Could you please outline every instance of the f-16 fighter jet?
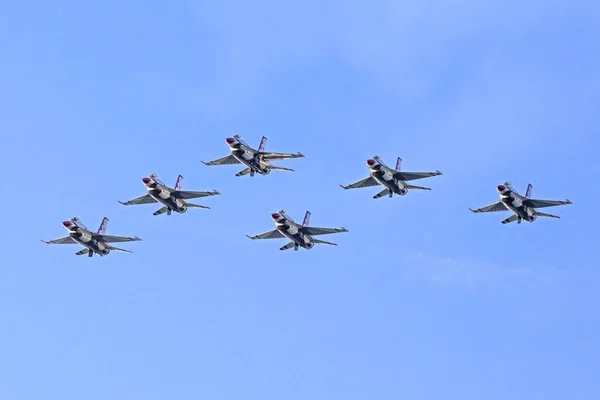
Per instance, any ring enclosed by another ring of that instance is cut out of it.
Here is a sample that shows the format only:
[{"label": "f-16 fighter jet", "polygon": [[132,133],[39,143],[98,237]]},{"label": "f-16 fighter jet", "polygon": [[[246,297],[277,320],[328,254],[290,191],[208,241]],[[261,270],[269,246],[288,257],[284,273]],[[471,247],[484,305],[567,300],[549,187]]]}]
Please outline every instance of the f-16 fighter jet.
[{"label": "f-16 fighter jet", "polygon": [[272,170],[295,171],[291,169],[270,164],[270,161],[304,157],[303,153],[282,153],[266,152],[265,149],[267,138],[263,136],[258,149],[254,149],[244,142],[240,135],[235,135],[225,140],[230,148],[230,155],[208,162],[201,161],[206,165],[211,166],[215,165],[244,164],[246,168],[235,175],[239,177],[248,174],[252,177],[257,173],[261,175],[268,175]]},{"label": "f-16 fighter jet", "polygon": [[210,196],[221,194],[217,191],[208,192],[188,191],[182,191],[181,188],[183,177],[179,175],[175,185],[174,189],[170,188],[163,183],[156,174],[151,174],[147,177],[142,178],[142,182],[146,186],[147,194],[125,202],[118,201],[122,204],[129,205],[159,203],[165,206],[153,213],[153,215],[159,215],[165,213],[170,216],[173,210],[178,213],[185,213],[188,208],[197,208],[210,209],[210,207],[193,204],[186,201],[188,199]]},{"label": "f-16 fighter jet", "polygon": [[367,159],[366,163],[370,170],[370,175],[365,178],[347,186],[339,185],[345,189],[353,189],[381,185],[386,187],[372,198],[376,199],[387,195],[391,198],[395,194],[403,196],[407,194],[409,189],[428,190],[432,190],[429,188],[412,185],[405,182],[439,175],[443,175],[439,170],[435,172],[400,172],[401,164],[402,160],[399,156],[397,160],[396,168],[392,169],[385,164],[379,156],[375,156],[371,159]]},{"label": "f-16 fighter jet", "polygon": [[275,223],[276,229],[253,236],[247,236],[251,239],[264,239],[287,238],[292,241],[279,249],[284,250],[294,248],[295,252],[301,247],[307,249],[313,248],[315,244],[323,244],[337,246],[337,244],[312,238],[313,236],[343,232],[347,232],[347,228],[326,228],[310,227],[309,225],[311,214],[308,210],[306,213],[302,225],[297,224],[293,219],[286,214],[285,210],[280,210],[276,213],[271,214],[271,217]]},{"label": "f-16 fighter jet", "polygon": [[131,251],[111,246],[108,243],[118,242],[141,241],[139,237],[125,237],[105,235],[106,228],[109,219],[105,217],[102,221],[100,227],[96,233],[89,230],[76,216],[69,220],[61,222],[70,234],[64,237],[49,241],[42,241],[48,244],[79,244],[86,247],[74,254],[79,255],[87,255],[91,258],[95,253],[101,256],[107,255],[112,251],[132,253]]},{"label": "f-16 fighter jet", "polygon": [[495,187],[500,197],[500,201],[475,210],[469,209],[475,213],[505,211],[512,211],[514,214],[501,222],[504,224],[516,221],[520,224],[522,220],[533,222],[539,217],[560,218],[559,216],[543,213],[536,210],[537,208],[549,207],[573,203],[569,200],[561,201],[531,199],[532,185],[528,185],[525,196],[522,196],[515,191],[509,182],[505,182]]}]

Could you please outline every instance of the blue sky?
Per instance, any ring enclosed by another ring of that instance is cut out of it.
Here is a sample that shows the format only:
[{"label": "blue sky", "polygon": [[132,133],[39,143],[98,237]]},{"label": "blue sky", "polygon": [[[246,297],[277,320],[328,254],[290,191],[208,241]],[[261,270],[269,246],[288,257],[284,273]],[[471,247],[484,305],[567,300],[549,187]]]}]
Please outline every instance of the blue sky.
[{"label": "blue sky", "polygon": [[[0,278],[0,398],[9,400],[50,399],[162,399],[166,398],[271,399],[596,399],[600,396],[600,274],[597,261],[598,137],[597,111],[600,104],[600,6],[594,1],[497,2],[465,1],[285,2],[114,1],[41,3],[23,0],[0,5],[0,108],[0,166],[3,173],[3,259]],[[295,173],[275,172],[266,177],[235,178],[236,166],[206,167],[199,162],[228,154],[224,139],[235,132],[256,145],[264,134],[272,151],[302,151],[307,158],[285,162]],[[502,226],[503,214],[472,215],[467,209],[496,201],[495,185],[507,179],[522,191],[531,181],[535,197],[573,200],[573,205],[552,209],[563,218]],[[376,153],[391,164],[401,155],[406,171],[441,170],[445,175],[422,181],[432,192],[413,192],[402,198],[372,200],[376,188],[345,191],[338,187],[368,175],[365,160]],[[340,246],[280,252],[283,241],[250,241],[244,236],[272,229],[269,214],[282,207],[298,220],[310,209],[314,226],[347,227],[350,232],[329,237]],[[185,189],[223,192],[202,202],[213,210],[191,210],[185,215],[153,217],[154,206],[124,207],[117,203],[145,193],[140,178],[154,172],[170,185],[182,173]],[[40,242],[65,235],[60,222],[75,215],[92,228],[109,216],[108,234],[141,236],[145,241],[124,246],[135,252],[99,258],[75,257],[76,246],[47,246]]]}]

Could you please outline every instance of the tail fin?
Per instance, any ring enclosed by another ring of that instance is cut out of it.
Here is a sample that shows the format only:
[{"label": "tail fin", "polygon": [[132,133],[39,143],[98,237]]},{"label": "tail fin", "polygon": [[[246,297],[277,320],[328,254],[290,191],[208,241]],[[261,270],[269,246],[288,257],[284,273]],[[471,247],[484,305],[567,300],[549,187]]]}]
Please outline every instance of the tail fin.
[{"label": "tail fin", "polygon": [[181,190],[182,183],[183,177],[182,175],[179,175],[175,185],[174,190],[177,191]]},{"label": "tail fin", "polygon": [[101,235],[105,234],[107,226],[109,219],[106,217],[104,217],[98,230],[97,233]]},{"label": "tail fin", "polygon": [[531,196],[532,188],[532,184],[528,184],[525,196],[526,198],[530,198]]},{"label": "tail fin", "polygon": [[306,211],[306,212],[302,225],[303,226],[305,227],[309,225],[311,216],[311,212],[310,211]]},{"label": "tail fin", "polygon": [[399,158],[398,156],[397,161],[395,170],[397,171],[400,171],[401,169],[402,158],[400,157]]},{"label": "tail fin", "polygon": [[264,136],[263,136],[260,143],[258,148],[258,152],[263,152],[265,151],[266,141],[267,143],[267,138]]}]

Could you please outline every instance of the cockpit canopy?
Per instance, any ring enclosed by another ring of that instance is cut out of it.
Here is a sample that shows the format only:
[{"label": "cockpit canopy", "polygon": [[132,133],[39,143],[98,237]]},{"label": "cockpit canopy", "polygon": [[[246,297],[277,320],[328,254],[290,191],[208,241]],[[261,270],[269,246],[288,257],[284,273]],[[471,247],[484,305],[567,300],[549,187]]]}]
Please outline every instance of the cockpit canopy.
[{"label": "cockpit canopy", "polygon": [[86,226],[82,223],[78,217],[72,217],[71,220],[75,225],[83,229],[88,230]]},{"label": "cockpit canopy", "polygon": [[148,176],[152,179],[157,183],[164,186],[164,184],[156,174],[151,174]]}]

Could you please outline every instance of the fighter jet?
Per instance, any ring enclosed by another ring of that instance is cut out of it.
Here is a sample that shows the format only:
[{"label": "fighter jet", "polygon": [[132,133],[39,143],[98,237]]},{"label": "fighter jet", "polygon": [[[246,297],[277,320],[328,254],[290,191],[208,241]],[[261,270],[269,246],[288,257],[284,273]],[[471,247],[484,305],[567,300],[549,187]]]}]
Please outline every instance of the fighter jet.
[{"label": "fighter jet", "polygon": [[41,240],[47,244],[79,244],[86,247],[74,254],[79,255],[87,255],[91,258],[95,253],[101,256],[107,255],[112,251],[132,253],[131,251],[115,247],[108,244],[109,243],[118,242],[141,241],[140,237],[125,237],[105,235],[105,233],[109,219],[105,217],[102,221],[100,227],[96,233],[90,231],[76,216],[69,220],[61,222],[70,234],[64,237],[49,241]]},{"label": "fighter jet", "polygon": [[369,168],[370,172],[369,176],[356,182],[346,186],[340,185],[343,189],[353,189],[381,185],[386,187],[372,198],[376,199],[387,195],[391,198],[395,194],[402,196],[406,195],[410,189],[427,190],[432,190],[429,188],[412,185],[405,183],[408,181],[440,175],[443,175],[439,170],[435,172],[400,172],[402,159],[398,157],[395,169],[392,169],[385,164],[380,157],[376,155],[372,159],[368,159],[366,163]]},{"label": "fighter jet", "polygon": [[505,211],[512,211],[514,214],[501,222],[504,224],[516,221],[519,225],[522,220],[533,222],[539,217],[560,218],[559,216],[543,213],[536,210],[537,208],[549,207],[573,203],[569,200],[561,201],[531,199],[532,185],[528,185],[525,196],[522,196],[515,191],[509,181],[505,182],[495,187],[500,197],[500,201],[475,210],[468,208],[474,213]]},{"label": "fighter jet", "polygon": [[142,182],[146,186],[147,194],[125,202],[118,201],[122,204],[129,205],[159,203],[165,206],[153,213],[153,215],[159,215],[165,213],[170,216],[173,210],[178,213],[185,213],[188,208],[197,208],[210,209],[210,207],[190,203],[185,200],[189,199],[209,196],[221,194],[217,191],[208,192],[186,191],[181,191],[183,176],[179,175],[175,185],[174,189],[170,188],[163,183],[156,174],[151,174],[147,177],[142,178]]},{"label": "fighter jet", "polygon": [[272,170],[293,171],[293,169],[272,165],[269,161],[278,160],[284,160],[294,158],[305,157],[299,152],[294,154],[290,153],[282,153],[266,152],[265,149],[267,138],[263,136],[258,149],[254,149],[244,142],[240,135],[233,135],[233,137],[227,138],[226,142],[230,148],[230,155],[208,162],[201,161],[204,164],[210,166],[216,165],[243,164],[246,168],[236,174],[237,177],[249,174],[252,178],[256,173],[262,175],[268,175]]},{"label": "fighter jet", "polygon": [[323,244],[337,246],[337,244],[312,238],[313,236],[343,232],[347,232],[347,228],[321,228],[309,226],[311,214],[308,210],[306,213],[302,225],[297,224],[293,219],[288,216],[285,210],[280,210],[276,213],[271,214],[271,218],[275,223],[276,229],[253,236],[246,235],[252,240],[259,239],[264,239],[287,238],[292,241],[279,249],[284,250],[294,248],[295,252],[301,247],[307,249],[313,248],[315,244]]}]

